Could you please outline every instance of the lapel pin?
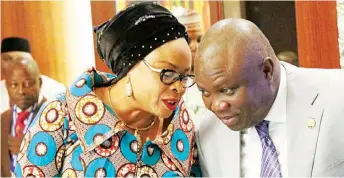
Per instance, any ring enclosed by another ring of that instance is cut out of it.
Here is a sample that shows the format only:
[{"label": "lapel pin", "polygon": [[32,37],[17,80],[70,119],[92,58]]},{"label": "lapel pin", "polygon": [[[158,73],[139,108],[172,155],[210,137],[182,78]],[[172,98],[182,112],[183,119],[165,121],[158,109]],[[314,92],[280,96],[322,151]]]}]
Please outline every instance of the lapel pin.
[{"label": "lapel pin", "polygon": [[307,121],[307,127],[310,128],[314,128],[316,126],[316,122],[314,118],[309,118]]}]

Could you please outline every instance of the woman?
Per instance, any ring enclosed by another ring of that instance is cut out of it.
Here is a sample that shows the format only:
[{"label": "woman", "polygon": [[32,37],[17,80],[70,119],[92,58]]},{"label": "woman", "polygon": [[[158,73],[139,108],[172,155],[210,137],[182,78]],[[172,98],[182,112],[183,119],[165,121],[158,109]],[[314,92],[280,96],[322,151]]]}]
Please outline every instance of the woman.
[{"label": "woman", "polygon": [[60,176],[65,177],[103,177],[148,176],[153,177],[176,176],[200,176],[200,170],[197,164],[197,155],[194,140],[194,126],[189,117],[181,98],[187,87],[194,85],[194,77],[191,73],[191,54],[187,42],[188,38],[184,28],[168,10],[154,3],[139,3],[131,6],[100,26],[96,28],[98,53],[115,75],[101,72],[91,69],[80,76],[64,95],[59,96],[57,100],[44,105],[23,141],[16,168],[16,176],[28,176],[32,175],[42,177]]}]

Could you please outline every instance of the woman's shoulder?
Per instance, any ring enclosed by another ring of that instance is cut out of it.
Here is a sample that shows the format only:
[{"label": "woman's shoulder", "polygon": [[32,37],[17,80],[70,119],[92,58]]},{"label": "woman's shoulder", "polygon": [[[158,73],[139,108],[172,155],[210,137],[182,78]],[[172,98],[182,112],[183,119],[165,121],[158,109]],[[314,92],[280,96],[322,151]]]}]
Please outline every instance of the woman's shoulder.
[{"label": "woman's shoulder", "polygon": [[[34,121],[31,123],[30,128],[35,126],[35,125],[40,127],[39,130],[47,131],[50,132],[55,131],[61,128],[62,128],[65,119],[68,114],[66,108],[66,104],[65,93],[61,93],[56,96],[56,98],[52,100],[48,100],[41,105],[39,110],[35,117]],[[34,123],[39,122],[38,125]]]},{"label": "woman's shoulder", "polygon": [[112,82],[118,77],[116,75],[99,71],[95,70],[96,69],[92,67],[87,70],[88,71],[83,72],[80,76],[75,79],[74,81],[68,88],[72,95],[77,96],[82,96],[87,94],[91,92],[95,87],[99,87],[108,86]]}]

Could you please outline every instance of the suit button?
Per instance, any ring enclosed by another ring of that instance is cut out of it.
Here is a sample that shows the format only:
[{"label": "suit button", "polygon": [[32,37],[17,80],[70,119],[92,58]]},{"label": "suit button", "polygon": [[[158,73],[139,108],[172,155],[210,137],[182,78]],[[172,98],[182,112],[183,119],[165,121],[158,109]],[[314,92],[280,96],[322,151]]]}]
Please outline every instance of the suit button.
[{"label": "suit button", "polygon": [[307,127],[310,128],[314,128],[316,126],[316,122],[314,118],[309,118],[307,121]]}]

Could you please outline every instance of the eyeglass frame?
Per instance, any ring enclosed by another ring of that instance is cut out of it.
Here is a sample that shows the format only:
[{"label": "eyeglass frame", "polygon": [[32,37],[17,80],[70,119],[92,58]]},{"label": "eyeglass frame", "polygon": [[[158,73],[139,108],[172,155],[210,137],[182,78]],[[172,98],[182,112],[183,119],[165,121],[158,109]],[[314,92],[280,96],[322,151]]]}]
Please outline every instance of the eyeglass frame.
[{"label": "eyeglass frame", "polygon": [[[195,75],[189,74],[181,74],[178,72],[174,70],[170,69],[158,69],[153,67],[147,62],[143,59],[142,58],[143,63],[151,70],[155,72],[160,73],[160,81],[166,85],[170,85],[174,83],[179,80],[180,82],[184,77],[188,77],[192,78],[191,77],[195,78]],[[172,83],[167,83],[163,82],[163,75],[164,75],[163,71],[169,72],[173,72],[179,75],[178,76],[178,77],[171,82]],[[194,79],[194,81],[193,84],[187,87],[184,86],[182,82],[183,89],[184,88],[189,88],[191,87],[196,83]]]}]

